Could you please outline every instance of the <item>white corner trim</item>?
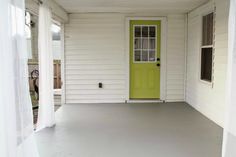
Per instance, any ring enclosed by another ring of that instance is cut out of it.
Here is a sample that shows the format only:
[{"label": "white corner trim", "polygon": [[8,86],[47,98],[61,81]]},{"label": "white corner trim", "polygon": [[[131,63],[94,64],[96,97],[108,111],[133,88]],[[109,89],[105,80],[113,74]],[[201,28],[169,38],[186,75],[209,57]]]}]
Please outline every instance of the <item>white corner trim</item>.
[{"label": "white corner trim", "polygon": [[160,20],[161,22],[161,51],[160,55],[161,60],[160,77],[160,100],[157,101],[160,102],[167,100],[166,99],[166,66],[167,58],[166,53],[167,47],[167,18],[165,17],[126,17],[125,26],[125,51],[126,65],[125,63],[126,71],[126,100],[127,102],[131,101],[130,98],[130,54],[129,50],[130,44],[129,45],[130,35],[129,24],[131,20]]},{"label": "white corner trim", "polygon": [[185,65],[184,74],[184,101],[186,101],[187,83],[187,76],[188,70],[187,65],[188,61],[187,63],[188,57],[188,52],[187,54],[188,50],[188,14],[186,14],[185,17],[185,50],[184,54],[185,56],[184,67]]},{"label": "white corner trim", "polygon": [[167,62],[167,19],[165,18],[164,17],[161,21],[161,68],[160,89],[161,87],[160,92],[160,99],[162,100],[166,100],[166,77],[167,79],[166,75],[167,65],[166,66]]},{"label": "white corner trim", "polygon": [[65,38],[64,40],[65,33],[64,24],[61,24],[61,80],[62,84],[61,89],[62,93],[61,94],[61,103],[62,105],[66,103],[65,94],[66,96],[65,89],[66,88],[65,85],[66,85],[65,80]]}]

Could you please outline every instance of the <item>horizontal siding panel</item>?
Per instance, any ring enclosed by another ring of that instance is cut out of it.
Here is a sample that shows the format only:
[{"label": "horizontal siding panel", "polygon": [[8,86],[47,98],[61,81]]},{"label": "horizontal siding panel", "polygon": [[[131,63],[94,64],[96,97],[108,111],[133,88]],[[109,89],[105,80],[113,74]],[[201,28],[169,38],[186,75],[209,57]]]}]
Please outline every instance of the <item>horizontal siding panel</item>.
[{"label": "horizontal siding panel", "polygon": [[122,65],[108,65],[110,66],[102,65],[91,66],[76,64],[78,65],[70,64],[69,64],[66,69],[69,70],[81,70],[79,69],[84,70],[98,70],[102,69],[107,70],[119,70],[124,68],[124,66]]},{"label": "horizontal siding panel", "polygon": [[118,95],[122,96],[125,91],[124,90],[120,90],[116,89],[117,90],[112,89],[100,90],[101,91],[97,90],[85,90],[87,89],[79,90],[77,89],[73,90],[75,89],[70,89],[69,91],[68,89],[67,95],[81,95],[79,96],[86,95],[97,95],[99,93],[101,95],[107,95],[105,96],[112,95]]},{"label": "horizontal siding panel", "polygon": [[87,99],[83,100],[84,99],[76,100],[71,100],[71,99],[67,101],[67,104],[70,104],[83,103],[81,104],[85,103],[83,104],[90,103],[125,103],[125,99],[121,100],[122,99],[111,99],[105,100],[107,99],[97,100],[98,99],[94,100],[90,100],[88,101]]},{"label": "horizontal siding panel", "polygon": [[116,95],[98,94],[98,93],[95,95],[84,95],[72,94],[66,95],[66,98],[69,100],[77,100],[78,103],[81,100],[87,100],[89,102],[91,100],[105,100],[114,99],[122,101],[124,98],[125,100],[125,96],[123,95]]},{"label": "horizontal siding panel", "polygon": [[[80,64],[95,65],[104,65],[104,64],[108,65],[106,64],[111,65],[120,65],[121,63],[119,62],[122,62],[118,60],[114,59],[115,60],[105,60],[104,62],[90,61],[92,60],[86,61],[88,60],[77,62],[79,61],[73,60],[66,60],[70,62],[68,63],[67,61],[66,65],[71,64]],[[123,60],[122,60],[123,63],[125,61]]]},{"label": "horizontal siding panel", "polygon": [[[71,85],[71,86],[82,85],[94,85],[98,83],[97,80],[92,80],[88,79],[84,80],[83,79],[78,81],[71,80],[67,80],[67,87]],[[108,80],[103,80],[103,83],[107,85],[117,85],[115,84],[124,85],[125,83],[125,81],[123,80],[114,79],[110,79]]]},{"label": "horizontal siding panel", "polygon": [[126,76],[122,75],[70,75],[66,74],[66,82],[70,80],[70,81],[74,81],[76,83],[78,81],[88,79],[88,80],[93,79],[98,81],[96,82],[100,82],[102,80],[125,80],[124,77]]},{"label": "horizontal siding panel", "polygon": [[83,70],[71,70],[67,69],[66,71],[67,75],[125,75],[125,71],[123,70],[113,70],[115,69],[111,70],[103,70],[105,69],[101,70],[85,70],[87,69]]},{"label": "horizontal siding panel", "polygon": [[[98,86],[98,84],[96,83],[92,84],[81,84],[77,85],[73,84],[73,85],[68,84],[67,87],[68,90],[78,90],[76,89],[81,90],[95,90],[99,89]],[[110,84],[112,85],[106,84],[105,86],[105,90],[112,90],[110,89],[121,90],[121,89],[124,90],[125,88],[126,87],[122,84]]]},{"label": "horizontal siding panel", "polygon": [[171,15],[169,16],[168,17],[168,32],[167,36],[168,40],[167,49],[167,66],[166,91],[166,95],[167,101],[170,100],[180,100],[184,101],[184,93],[185,63],[185,17],[184,15],[174,16],[176,15]]},{"label": "horizontal siding panel", "polygon": [[112,56],[113,57],[114,57],[118,60],[124,59],[124,56],[117,56],[119,55],[114,56],[109,54],[110,55],[100,56],[95,56],[97,55],[93,56],[87,56],[83,57],[85,56],[81,56],[77,55],[79,56],[74,56],[66,57],[67,59],[72,61],[75,60],[79,62],[81,61],[85,61],[87,60],[101,62],[105,60],[110,60]]}]

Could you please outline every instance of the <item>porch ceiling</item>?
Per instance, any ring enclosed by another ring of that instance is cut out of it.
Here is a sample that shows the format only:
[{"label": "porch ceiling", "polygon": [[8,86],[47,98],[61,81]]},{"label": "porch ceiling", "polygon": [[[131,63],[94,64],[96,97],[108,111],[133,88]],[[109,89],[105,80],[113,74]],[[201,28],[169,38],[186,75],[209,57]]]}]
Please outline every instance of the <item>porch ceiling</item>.
[{"label": "porch ceiling", "polygon": [[168,13],[185,13],[205,3],[210,0],[55,0],[58,4],[62,6],[68,13],[74,13],[95,12],[111,12],[132,13],[144,13],[142,12],[151,13],[159,12]]},{"label": "porch ceiling", "polygon": [[149,13],[151,12],[156,13],[154,12],[173,13],[185,13],[205,3],[210,0],[55,0],[58,4],[62,6],[68,13],[99,12],[111,12],[132,13],[141,13],[145,12]]}]

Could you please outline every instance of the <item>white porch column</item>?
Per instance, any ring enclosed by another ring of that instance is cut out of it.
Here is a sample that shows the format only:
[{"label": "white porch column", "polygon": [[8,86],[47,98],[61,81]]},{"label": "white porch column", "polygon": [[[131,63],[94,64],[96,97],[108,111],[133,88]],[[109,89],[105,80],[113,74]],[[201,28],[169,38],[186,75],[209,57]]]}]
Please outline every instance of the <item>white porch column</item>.
[{"label": "white porch column", "polygon": [[54,82],[53,75],[53,63],[52,42],[52,34],[51,30],[52,20],[52,15],[51,11],[45,0],[40,6],[39,9],[39,31],[38,35],[39,41],[38,39],[39,59],[39,110],[38,119],[37,130],[40,130],[46,127],[52,127],[55,123],[54,103],[53,94],[53,80]]},{"label": "white porch column", "polygon": [[225,157],[235,157],[236,155],[236,98],[236,48],[236,0],[231,0],[230,7],[229,24],[229,28],[228,32],[229,36],[228,57],[228,68],[227,97],[227,103],[226,118],[224,131],[223,152],[222,156]]}]

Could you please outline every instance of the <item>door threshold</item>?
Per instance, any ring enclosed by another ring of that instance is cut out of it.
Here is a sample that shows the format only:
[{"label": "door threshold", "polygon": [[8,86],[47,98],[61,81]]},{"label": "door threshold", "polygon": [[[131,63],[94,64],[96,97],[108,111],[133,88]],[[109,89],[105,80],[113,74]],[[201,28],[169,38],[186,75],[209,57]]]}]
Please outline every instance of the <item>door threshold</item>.
[{"label": "door threshold", "polygon": [[151,99],[146,99],[148,100],[142,99],[130,99],[132,100],[127,100],[126,103],[163,103],[164,101],[159,99],[155,99],[157,100],[153,99],[155,100]]}]

